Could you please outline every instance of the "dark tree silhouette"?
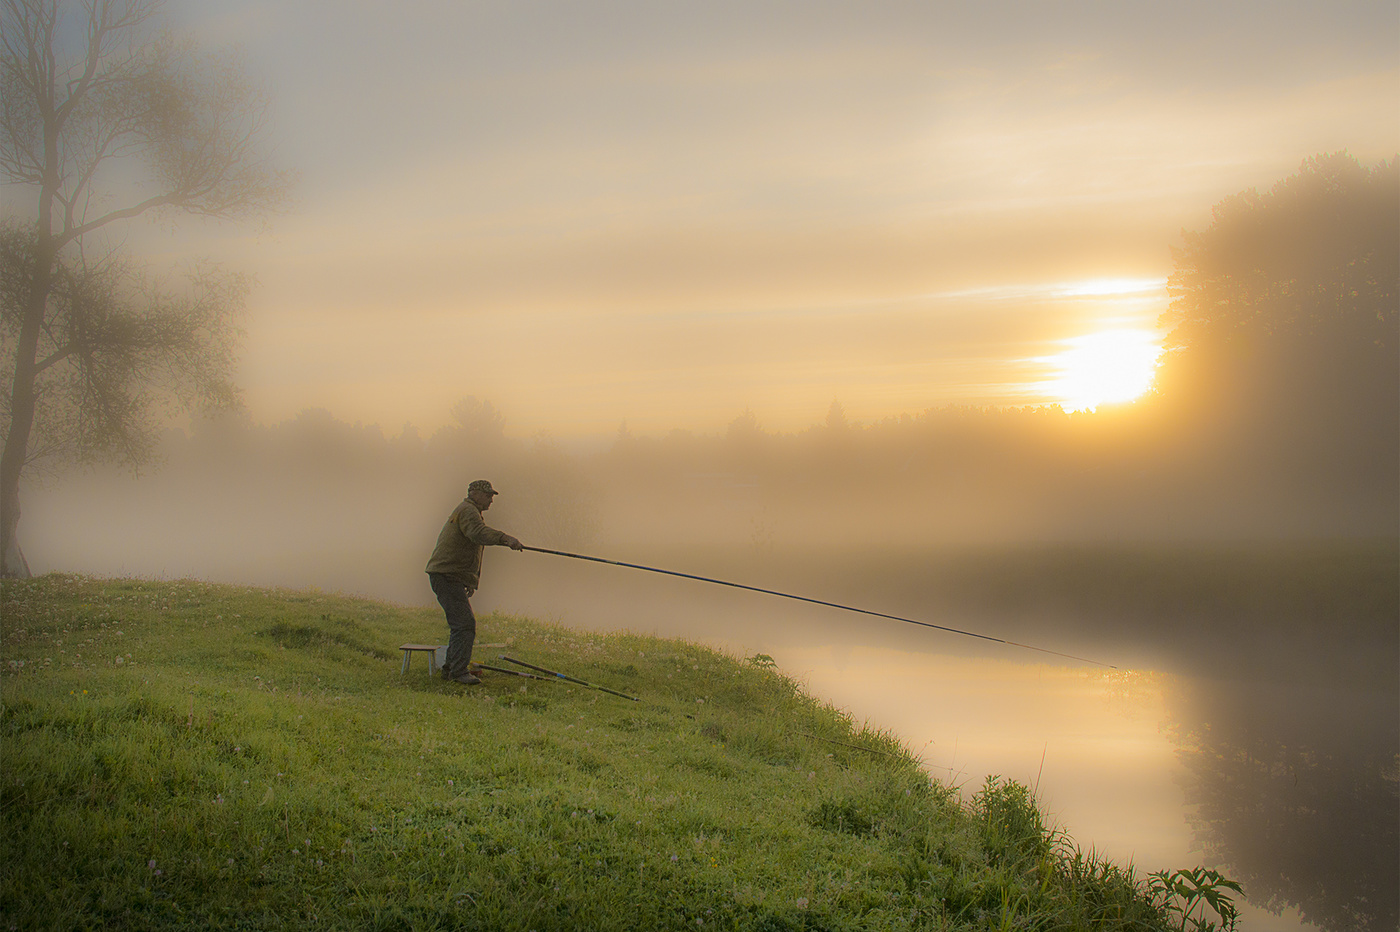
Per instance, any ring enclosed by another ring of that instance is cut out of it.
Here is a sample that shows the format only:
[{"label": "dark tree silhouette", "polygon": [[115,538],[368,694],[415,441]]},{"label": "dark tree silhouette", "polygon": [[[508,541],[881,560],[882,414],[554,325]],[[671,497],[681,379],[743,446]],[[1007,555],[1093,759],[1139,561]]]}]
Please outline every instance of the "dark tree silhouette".
[{"label": "dark tree silhouette", "polygon": [[1176,269],[1168,285],[1174,300],[1162,323],[1172,325],[1157,382],[1160,399],[1198,423],[1218,428],[1217,435],[1255,466],[1266,457],[1269,471],[1288,480],[1377,488],[1394,484],[1400,435],[1400,328],[1397,321],[1400,281],[1400,169],[1395,159],[1367,168],[1345,152],[1309,158],[1298,172],[1261,194],[1252,189],[1225,199],[1214,208],[1212,225],[1202,232],[1184,232],[1185,245],[1174,252]]}]

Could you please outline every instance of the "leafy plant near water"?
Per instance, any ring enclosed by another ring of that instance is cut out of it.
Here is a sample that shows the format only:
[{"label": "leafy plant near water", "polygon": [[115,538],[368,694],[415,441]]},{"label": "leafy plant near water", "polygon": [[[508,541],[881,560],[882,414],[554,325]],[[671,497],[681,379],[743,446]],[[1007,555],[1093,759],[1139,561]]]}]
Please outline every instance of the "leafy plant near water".
[{"label": "leafy plant near water", "polygon": [[[1227,891],[1242,894],[1241,884],[1226,878],[1216,871],[1202,868],[1155,872],[1149,876],[1149,891],[1167,912],[1177,915],[1177,928],[1182,932],[1213,932],[1217,929],[1232,930],[1236,927],[1237,911]],[[1205,909],[1209,905],[1221,923],[1205,919]],[[1199,915],[1192,915],[1199,908]]]},{"label": "leafy plant near water", "polygon": [[0,838],[0,928],[49,929],[733,929],[738,930],[1167,929],[1167,915],[1126,871],[1071,851],[1045,829],[1029,792],[1014,782],[993,780],[965,806],[955,790],[934,782],[892,735],[862,727],[805,694],[767,662],[743,663],[692,644],[629,635],[594,636],[502,615],[481,618],[479,643],[509,643],[512,653],[644,697],[637,704],[566,685],[492,674],[470,691],[429,677],[421,663],[402,676],[396,644],[441,636],[439,614],[312,592],[262,591],[206,584],[52,577],[4,583],[0,611]]}]

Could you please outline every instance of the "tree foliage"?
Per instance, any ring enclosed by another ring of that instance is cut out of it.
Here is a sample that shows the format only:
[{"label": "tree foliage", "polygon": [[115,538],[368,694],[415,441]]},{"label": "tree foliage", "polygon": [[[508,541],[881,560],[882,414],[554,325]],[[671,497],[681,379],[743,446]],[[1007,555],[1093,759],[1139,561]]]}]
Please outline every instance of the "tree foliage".
[{"label": "tree foliage", "polygon": [[[58,262],[35,355],[35,423],[25,461],[27,467],[52,467],[65,462],[112,458],[135,465],[147,462],[155,447],[160,415],[171,406],[225,407],[236,403],[237,393],[231,379],[236,331],[232,319],[241,306],[247,283],[243,276],[222,274],[208,267],[196,271],[184,293],[169,293],[116,259],[94,266]],[[0,396],[0,416],[6,429],[12,423],[15,353],[34,276],[34,231],[14,223],[0,228]]]},{"label": "tree foliage", "polygon": [[1174,299],[1162,323],[1172,326],[1158,378],[1159,393],[1200,419],[1217,423],[1261,453],[1278,454],[1305,472],[1344,462],[1359,470],[1386,470],[1393,482],[1400,393],[1400,326],[1396,321],[1400,294],[1400,163],[1392,159],[1367,168],[1345,152],[1309,158],[1298,172],[1263,193],[1251,190],[1229,197],[1214,208],[1212,224],[1204,231],[1184,233],[1184,247],[1174,251],[1176,269],[1168,284]]}]

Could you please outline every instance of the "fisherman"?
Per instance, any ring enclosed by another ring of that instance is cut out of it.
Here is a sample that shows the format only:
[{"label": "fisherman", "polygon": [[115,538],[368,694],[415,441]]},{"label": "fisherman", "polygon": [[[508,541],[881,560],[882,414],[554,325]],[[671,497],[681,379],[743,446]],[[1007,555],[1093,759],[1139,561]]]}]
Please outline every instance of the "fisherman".
[{"label": "fisherman", "polygon": [[468,599],[479,586],[483,547],[489,545],[503,545],[519,552],[524,547],[517,538],[486,525],[482,516],[498,493],[487,480],[479,479],[469,483],[467,496],[452,512],[443,527],[426,568],[431,587],[444,611],[450,634],[446,657],[442,672],[444,678],[466,685],[477,685],[481,680],[468,670],[474,644],[476,621]]}]

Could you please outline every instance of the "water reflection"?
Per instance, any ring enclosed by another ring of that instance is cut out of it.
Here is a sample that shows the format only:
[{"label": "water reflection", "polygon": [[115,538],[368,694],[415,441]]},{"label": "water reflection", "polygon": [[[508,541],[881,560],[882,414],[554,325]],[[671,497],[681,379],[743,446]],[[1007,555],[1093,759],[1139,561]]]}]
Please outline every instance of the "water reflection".
[{"label": "water reflection", "polygon": [[868,649],[843,650],[788,647],[777,658],[816,694],[907,739],[935,775],[974,790],[987,774],[999,774],[1031,784],[1056,821],[1082,845],[1146,871],[1203,864],[1217,866],[1244,883],[1248,900],[1241,912],[1245,932],[1294,929],[1379,930],[1396,928],[1400,827],[1394,695],[1389,691],[1260,679],[1192,678],[1156,673],[1102,671]]},{"label": "water reflection", "polygon": [[1033,787],[1054,820],[1085,846],[1148,870],[1183,866],[1190,856],[1190,833],[1182,817],[1183,801],[1174,746],[1162,729],[1165,707],[1161,674],[1105,672],[983,658],[964,658],[864,648],[846,651],[786,648],[774,656],[813,692],[852,713],[856,720],[891,729],[907,741],[937,778],[952,781],[970,795],[988,775],[1001,775]]},{"label": "water reflection", "polygon": [[1327,685],[1209,679],[1184,682],[1170,694],[1171,732],[1187,771],[1185,786],[1191,826],[1207,860],[1227,864],[1249,893],[1251,901],[1274,910],[1293,906],[1309,921],[1328,931],[1397,929],[1397,871],[1400,867],[1400,793],[1394,692]]}]

